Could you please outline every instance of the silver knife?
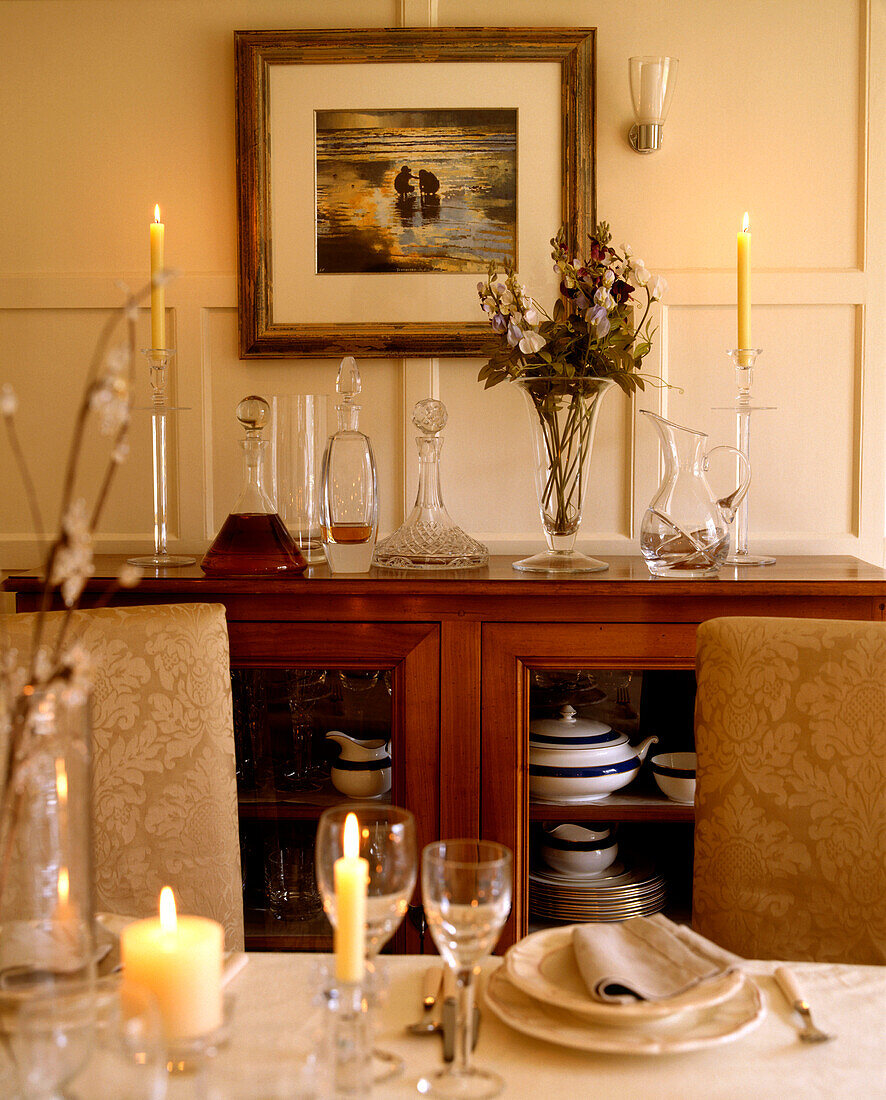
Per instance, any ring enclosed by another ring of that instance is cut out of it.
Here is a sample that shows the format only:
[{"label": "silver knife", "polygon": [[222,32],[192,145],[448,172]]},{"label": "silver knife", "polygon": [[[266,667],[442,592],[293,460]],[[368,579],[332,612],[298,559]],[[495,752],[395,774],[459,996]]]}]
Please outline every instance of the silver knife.
[{"label": "silver knife", "polygon": [[[458,1001],[458,993],[455,973],[449,966],[444,969],[443,988],[442,1024],[443,1044],[443,1058],[445,1062],[452,1062],[455,1057],[455,1052],[457,1029]],[[472,1051],[476,1047],[479,1035],[480,1017],[480,1010],[478,1005],[474,1004],[473,1009],[472,1032]]]}]

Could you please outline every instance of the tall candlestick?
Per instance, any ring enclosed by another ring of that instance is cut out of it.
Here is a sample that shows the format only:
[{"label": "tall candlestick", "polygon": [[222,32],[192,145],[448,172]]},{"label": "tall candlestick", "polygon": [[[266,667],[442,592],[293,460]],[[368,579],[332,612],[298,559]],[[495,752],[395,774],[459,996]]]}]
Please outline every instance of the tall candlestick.
[{"label": "tall candlestick", "polygon": [[150,227],[150,262],[151,284],[151,326],[152,348],[166,348],[165,321],[165,286],[155,284],[165,267],[165,225],[161,222],[159,205],[155,205],[154,220]]},{"label": "tall candlestick", "polygon": [[157,1001],[167,1041],[173,1043],[196,1038],[218,1029],[222,1023],[222,981],[224,933],[221,925],[206,918],[194,916],[177,916],[172,890],[165,886],[161,892],[159,917],[140,920],[128,925],[121,932],[121,957],[126,978],[150,989]]},{"label": "tall candlestick", "polygon": [[750,260],[751,238],[748,213],[745,211],[742,228],[737,237],[737,349],[751,349],[751,304],[750,281]]},{"label": "tall candlestick", "polygon": [[338,981],[355,983],[362,980],[364,972],[366,901],[368,877],[368,861],[359,856],[359,825],[355,814],[349,812],[345,821],[343,840],[344,855],[334,862],[334,884],[336,904],[336,924],[334,933],[335,975]]}]

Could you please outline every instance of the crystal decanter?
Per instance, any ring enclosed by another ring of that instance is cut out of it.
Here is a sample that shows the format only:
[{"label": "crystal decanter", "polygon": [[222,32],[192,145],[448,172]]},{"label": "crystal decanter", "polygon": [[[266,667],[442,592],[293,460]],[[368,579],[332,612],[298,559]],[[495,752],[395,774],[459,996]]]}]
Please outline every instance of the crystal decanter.
[{"label": "crystal decanter", "polygon": [[376,547],[374,563],[383,568],[429,570],[483,567],[488,563],[488,551],[486,547],[466,534],[450,517],[443,502],[440,479],[440,457],[443,441],[439,434],[449,419],[445,405],[435,399],[424,399],[414,406],[413,423],[421,434],[415,438],[419,454],[419,477],[415,505],[403,525]]},{"label": "crystal decanter", "polygon": [[360,573],[369,571],[376,542],[378,507],[376,468],[370,440],[358,428],[361,405],[354,403],[362,388],[360,373],[354,357],[346,357],[341,362],[336,383],[336,390],[341,400],[335,405],[338,421],[338,429],[328,440],[322,462],[320,501],[320,516],[324,549],[330,569],[335,573]]},{"label": "crystal decanter", "polygon": [[239,403],[236,411],[237,419],[247,432],[240,444],[244,453],[244,487],[235,505],[200,564],[204,572],[215,575],[290,575],[303,573],[307,564],[264,489],[263,482],[263,454],[268,442],[262,438],[262,431],[269,422],[270,406],[262,397],[248,396]]}]

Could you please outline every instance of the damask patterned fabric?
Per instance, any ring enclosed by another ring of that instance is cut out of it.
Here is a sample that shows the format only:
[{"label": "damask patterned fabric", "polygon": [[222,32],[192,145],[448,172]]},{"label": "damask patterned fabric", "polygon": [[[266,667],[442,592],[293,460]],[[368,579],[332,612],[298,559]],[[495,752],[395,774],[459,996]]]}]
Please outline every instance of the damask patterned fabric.
[{"label": "damask patterned fabric", "polygon": [[[78,611],[73,614],[69,637],[76,637],[90,657],[92,682],[93,798],[96,910],[135,916],[156,915],[160,888],[172,885],[180,912],[208,916],[224,924],[226,948],[242,951],[244,940],[228,634],[222,605],[190,604]],[[34,614],[3,617],[0,638],[23,654],[29,653]],[[48,617],[56,629],[62,612]]]},{"label": "damask patterned fabric", "polygon": [[699,626],[697,655],[696,746],[698,756],[692,924],[700,933],[744,957],[886,964],[886,623],[748,617],[714,619]]}]

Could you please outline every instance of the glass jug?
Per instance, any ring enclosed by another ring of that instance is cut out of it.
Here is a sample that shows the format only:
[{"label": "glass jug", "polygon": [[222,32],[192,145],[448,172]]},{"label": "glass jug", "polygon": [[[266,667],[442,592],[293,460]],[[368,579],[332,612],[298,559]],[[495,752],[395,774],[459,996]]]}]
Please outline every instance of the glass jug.
[{"label": "glass jug", "polygon": [[[735,447],[722,445],[705,452],[706,434],[674,423],[648,410],[641,410],[659,431],[665,465],[661,482],[643,518],[640,534],[640,547],[650,572],[657,576],[700,578],[715,576],[729,551],[729,526],[750,485],[750,465],[746,456]],[[711,457],[717,451],[733,452],[739,460],[741,483],[731,494],[718,500],[714,496],[705,476]]]}]

